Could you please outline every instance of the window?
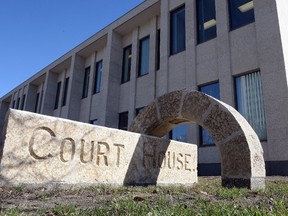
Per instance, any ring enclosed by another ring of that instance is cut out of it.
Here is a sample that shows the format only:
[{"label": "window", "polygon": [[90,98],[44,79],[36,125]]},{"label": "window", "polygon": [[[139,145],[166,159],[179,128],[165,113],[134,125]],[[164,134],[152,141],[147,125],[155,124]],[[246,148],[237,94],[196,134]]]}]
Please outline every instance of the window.
[{"label": "window", "polygon": [[65,106],[66,104],[68,91],[69,83],[69,78],[68,76],[65,80],[64,87],[64,92],[62,100],[62,106]]},{"label": "window", "polygon": [[101,60],[102,61],[98,61],[96,64],[96,70],[94,84],[94,88],[93,93],[96,94],[94,93],[99,93],[100,91],[101,85],[102,69],[103,61]]},{"label": "window", "polygon": [[119,114],[119,119],[118,128],[122,130],[127,130],[128,128],[128,112],[124,112]]},{"label": "window", "polygon": [[15,108],[15,100],[13,100],[12,107],[13,108]]},{"label": "window", "polygon": [[40,98],[39,111],[40,114],[42,108],[42,104],[44,93],[43,89],[42,91],[41,89]]},{"label": "window", "polygon": [[188,142],[188,126],[187,124],[184,124],[180,125],[173,129],[169,134],[169,138],[177,141],[184,142]]},{"label": "window", "polygon": [[262,91],[261,76],[260,72],[257,72],[245,75],[235,78],[236,96],[236,105],[237,109],[246,119],[248,121],[259,137],[260,140],[267,140],[266,125],[263,100]]},{"label": "window", "polygon": [[61,89],[61,81],[57,83],[56,97],[55,100],[54,109],[58,109],[59,102]]},{"label": "window", "polygon": [[22,98],[21,107],[21,108],[19,109],[24,110],[25,101],[26,99],[26,95],[24,94]]},{"label": "window", "polygon": [[140,40],[139,55],[139,63],[138,72],[138,76],[142,76],[148,74],[149,72],[149,43],[150,37],[148,36]]},{"label": "window", "polygon": [[253,22],[255,21],[254,12],[254,5],[252,0],[229,0],[229,4],[230,20],[230,29],[233,30]]},{"label": "window", "polygon": [[198,43],[202,43],[213,38],[215,38],[217,34],[216,30],[216,19],[215,4],[215,0],[197,0],[197,21]]},{"label": "window", "polygon": [[125,48],[124,47],[123,53],[123,57],[122,70],[122,74],[121,83],[124,83],[130,81],[131,68],[132,54],[132,45],[129,46]]},{"label": "window", "polygon": [[20,97],[17,98],[16,109],[18,109],[20,108]]},{"label": "window", "polygon": [[171,12],[170,17],[170,54],[172,55],[185,50],[185,7],[183,6]]},{"label": "window", "polygon": [[40,95],[39,91],[36,96],[36,101],[34,111],[36,114],[38,111],[38,106]]},{"label": "window", "polygon": [[161,32],[159,28],[157,31],[156,40],[156,70],[159,70],[160,68],[160,36]]},{"label": "window", "polygon": [[90,124],[94,125],[98,125],[98,119],[92,119],[94,120],[90,120]]},{"label": "window", "polygon": [[[207,84],[209,85],[204,85],[199,88],[199,92],[200,91],[217,99],[220,99],[220,93],[219,82],[215,82],[217,83]],[[206,130],[200,126],[200,145],[213,145],[215,144],[207,130]]]},{"label": "window", "polygon": [[137,108],[136,111],[136,116],[143,111],[145,107],[139,107],[141,108]]},{"label": "window", "polygon": [[86,67],[88,68],[85,68],[84,76],[83,89],[82,94],[82,98],[86,98],[88,95],[89,84],[90,78],[90,67]]}]

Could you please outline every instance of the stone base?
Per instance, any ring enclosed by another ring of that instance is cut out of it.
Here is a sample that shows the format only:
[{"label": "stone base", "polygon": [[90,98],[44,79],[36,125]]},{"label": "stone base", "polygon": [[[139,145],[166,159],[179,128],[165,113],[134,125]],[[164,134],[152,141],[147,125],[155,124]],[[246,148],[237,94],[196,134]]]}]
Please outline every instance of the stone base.
[{"label": "stone base", "polygon": [[265,178],[263,177],[254,177],[249,179],[237,178],[222,178],[222,186],[225,187],[230,188],[234,187],[241,188],[247,188],[253,190],[258,190],[265,189]]}]

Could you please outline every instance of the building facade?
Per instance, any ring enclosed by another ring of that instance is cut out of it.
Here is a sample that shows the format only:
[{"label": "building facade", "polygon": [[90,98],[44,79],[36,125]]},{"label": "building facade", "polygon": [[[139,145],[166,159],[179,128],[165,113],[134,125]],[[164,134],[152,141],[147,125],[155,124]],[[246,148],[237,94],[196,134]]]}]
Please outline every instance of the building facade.
[{"label": "building facade", "polygon": [[[0,100],[0,128],[2,128],[6,113],[9,108],[19,109],[94,124],[115,128],[126,129],[139,111],[157,97],[172,91],[186,88],[205,92],[236,108],[250,123],[260,138],[263,148],[267,175],[288,175],[288,116],[287,112],[288,102],[287,68],[288,64],[288,18],[285,14],[288,8],[288,2],[284,0],[147,0],[118,19],[46,67],[5,95]],[[170,134],[171,138],[199,144],[199,164],[198,171],[200,175],[219,175],[221,171],[221,161],[218,150],[207,132],[197,125],[192,123],[176,127]]]}]

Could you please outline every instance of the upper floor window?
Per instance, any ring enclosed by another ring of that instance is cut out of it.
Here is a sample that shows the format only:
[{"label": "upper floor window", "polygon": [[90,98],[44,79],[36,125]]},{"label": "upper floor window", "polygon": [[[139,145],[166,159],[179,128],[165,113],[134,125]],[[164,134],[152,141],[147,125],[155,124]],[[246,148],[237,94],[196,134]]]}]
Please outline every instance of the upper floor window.
[{"label": "upper floor window", "polygon": [[57,86],[56,95],[54,107],[54,109],[58,109],[59,102],[61,89],[61,82],[62,81],[58,82]]},{"label": "upper floor window", "polygon": [[88,95],[89,84],[90,78],[90,67],[86,67],[88,68],[85,68],[84,76],[83,89],[82,94],[82,98],[86,98]]},{"label": "upper floor window", "polygon": [[232,30],[243,26],[253,22],[255,21],[254,12],[254,5],[253,0],[229,0],[229,4],[230,20],[230,29]]},{"label": "upper floor window", "polygon": [[64,92],[62,100],[62,106],[65,106],[67,101],[68,90],[69,84],[69,78],[68,76],[65,80],[64,87]]},{"label": "upper floor window", "polygon": [[94,93],[98,93],[100,92],[101,84],[102,71],[103,61],[101,60],[97,62],[96,65],[96,70],[94,84],[94,88],[93,93],[96,94]]},{"label": "upper floor window", "polygon": [[35,107],[34,106],[34,111],[36,114],[39,110],[39,105],[40,93],[38,92],[36,96]]},{"label": "upper floor window", "polygon": [[24,94],[22,98],[21,107],[21,108],[19,109],[24,110],[25,102],[26,98],[26,94]]},{"label": "upper floor window", "polygon": [[216,37],[217,36],[216,21],[215,2],[215,0],[197,0],[197,29],[198,43],[202,43],[206,41]]},{"label": "upper floor window", "polygon": [[12,108],[15,108],[15,100],[13,100],[12,104]]},{"label": "upper floor window", "polygon": [[16,109],[19,109],[20,107],[20,97],[18,97],[17,100]]},{"label": "upper floor window", "polygon": [[148,36],[140,40],[139,53],[139,63],[138,72],[138,76],[142,76],[148,74],[149,72],[149,43],[150,37]]},{"label": "upper floor window", "polygon": [[160,43],[161,33],[160,29],[157,30],[156,41],[156,65],[155,69],[158,70],[160,69]]},{"label": "upper floor window", "polygon": [[185,50],[185,6],[181,6],[183,7],[177,8],[178,9],[172,11],[170,15],[170,54],[172,55]]},{"label": "upper floor window", "polygon": [[[219,82],[217,82],[215,83],[209,84],[199,87],[199,91],[200,91],[217,99],[220,99],[220,93]],[[200,127],[200,145],[204,146],[205,145],[213,145],[215,144],[207,130],[203,129],[205,128]]]},{"label": "upper floor window", "polygon": [[123,55],[122,70],[122,74],[121,83],[124,83],[130,81],[131,68],[132,54],[132,45],[131,45],[127,46],[127,47],[123,49]]},{"label": "upper floor window", "polygon": [[253,73],[241,76],[235,78],[236,96],[236,105],[237,109],[246,119],[258,135],[260,140],[267,140],[266,126],[263,97],[262,89],[261,76],[260,72]]}]

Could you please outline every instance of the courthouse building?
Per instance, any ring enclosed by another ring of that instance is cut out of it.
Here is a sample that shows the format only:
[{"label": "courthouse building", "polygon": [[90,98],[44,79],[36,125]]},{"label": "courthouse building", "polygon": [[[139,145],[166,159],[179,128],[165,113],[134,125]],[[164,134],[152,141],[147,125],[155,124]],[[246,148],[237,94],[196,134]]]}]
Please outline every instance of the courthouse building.
[{"label": "courthouse building", "polygon": [[[287,79],[288,57],[288,1],[284,0],[145,0],[144,2],[95,34],[9,92],[0,99],[0,128],[2,127],[7,109],[12,108],[114,128],[127,129],[139,111],[157,97],[174,90],[185,89],[199,90],[217,98],[234,107],[248,120],[260,138],[263,147],[267,173],[269,175],[288,175],[288,83]],[[167,137],[191,143],[197,143],[199,148],[199,163],[198,170],[200,175],[220,175],[221,159],[217,148],[206,131],[193,123],[177,126]]]}]

